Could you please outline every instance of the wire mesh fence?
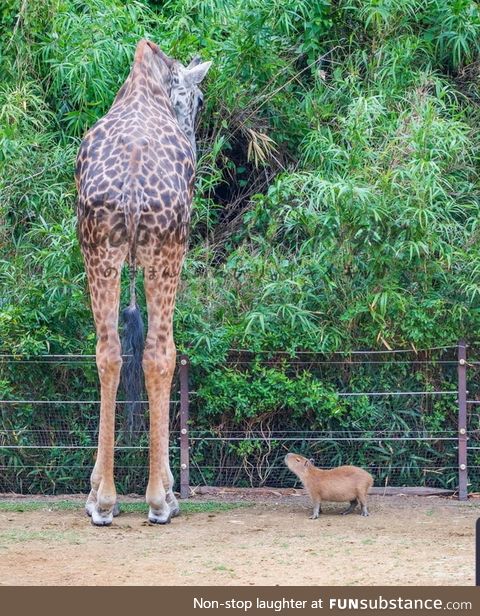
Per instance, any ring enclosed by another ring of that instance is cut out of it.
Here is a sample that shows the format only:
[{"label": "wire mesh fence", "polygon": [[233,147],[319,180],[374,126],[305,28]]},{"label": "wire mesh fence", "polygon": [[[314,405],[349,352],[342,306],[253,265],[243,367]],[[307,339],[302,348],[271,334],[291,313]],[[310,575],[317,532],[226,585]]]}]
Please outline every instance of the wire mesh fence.
[{"label": "wire mesh fence", "polygon": [[[305,432],[304,434],[285,434],[268,437],[260,435],[223,436],[211,442],[217,450],[212,457],[210,446],[208,456],[200,454],[206,443],[204,434],[192,437],[193,444],[191,458],[193,462],[190,472],[192,485],[254,486],[290,487],[297,486],[297,480],[284,465],[285,454],[292,451],[313,459],[318,467],[328,469],[345,463],[357,465],[368,470],[374,477],[376,485],[392,486],[405,485],[436,487],[448,489],[456,489],[458,468],[456,461],[457,455],[456,434],[439,433],[399,435],[392,433],[374,432],[350,434],[343,432],[338,434]],[[208,463],[208,458],[216,460],[214,464]],[[235,447],[236,441],[242,447]]]},{"label": "wire mesh fence", "polygon": [[[46,494],[88,492],[89,488],[89,476],[94,463],[97,445],[100,401],[95,355],[53,355],[37,357],[19,357],[3,354],[0,359],[0,491],[27,494]],[[130,401],[119,398],[116,404],[116,432],[115,447],[116,481],[120,493],[140,492],[146,489],[148,462],[147,401],[141,403],[146,415],[140,428],[133,431],[127,429],[125,406]],[[173,383],[170,409],[172,441],[170,451],[172,472],[179,475],[178,446],[179,383],[177,377]]]},{"label": "wire mesh fence", "polygon": [[[459,346],[418,351],[378,352],[363,351],[325,355],[301,354],[292,357],[277,353],[259,358],[247,350],[233,350],[224,364],[216,369],[229,369],[250,379],[254,362],[265,370],[281,366],[293,381],[306,373],[314,379],[308,383],[329,383],[324,398],[339,400],[340,415],[324,417],[320,412],[296,413],[286,400],[280,412],[260,414],[256,420],[236,421],[228,402],[216,399],[220,419],[210,425],[202,409],[210,403],[211,392],[201,388],[206,369],[190,368],[186,359],[181,362],[173,383],[170,407],[170,458],[172,471],[185,497],[190,487],[206,485],[246,487],[294,487],[298,482],[284,464],[285,453],[294,451],[313,459],[318,467],[329,468],[344,464],[358,465],[370,471],[377,485],[435,487],[457,491],[463,476],[471,492],[479,489],[480,447],[480,397],[476,384],[480,363],[473,357],[463,364],[459,363]],[[39,494],[87,492],[89,488],[89,475],[94,462],[98,432],[99,396],[94,356],[64,355],[21,358],[0,354],[0,492]],[[117,406],[115,473],[119,493],[143,493],[148,479],[148,403],[144,399],[145,421],[133,434],[127,430],[124,416],[125,400],[118,399]],[[462,394],[465,401],[465,434],[461,433],[460,419]],[[469,387],[461,391],[461,370]],[[462,460],[462,438],[466,446]]]}]

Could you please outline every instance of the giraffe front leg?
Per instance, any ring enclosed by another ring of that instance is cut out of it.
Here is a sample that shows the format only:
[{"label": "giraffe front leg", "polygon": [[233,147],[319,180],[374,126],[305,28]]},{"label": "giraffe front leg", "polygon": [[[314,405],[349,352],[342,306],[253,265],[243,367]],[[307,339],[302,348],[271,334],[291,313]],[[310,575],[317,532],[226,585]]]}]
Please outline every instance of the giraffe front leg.
[{"label": "giraffe front leg", "polygon": [[166,276],[148,278],[145,283],[148,312],[148,330],[143,359],[143,366],[149,402],[150,426],[150,467],[149,480],[146,493],[146,500],[149,505],[149,522],[161,524],[169,523],[172,517],[179,514],[179,506],[173,492],[173,477],[169,464],[169,411],[170,393],[176,358],[176,351],[173,339],[172,320],[177,280]]}]

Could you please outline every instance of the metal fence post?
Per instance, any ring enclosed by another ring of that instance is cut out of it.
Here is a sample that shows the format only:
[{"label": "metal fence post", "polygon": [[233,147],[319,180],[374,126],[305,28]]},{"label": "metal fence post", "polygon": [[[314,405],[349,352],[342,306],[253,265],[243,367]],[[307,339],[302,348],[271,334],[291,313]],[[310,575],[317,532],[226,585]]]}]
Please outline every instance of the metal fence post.
[{"label": "metal fence post", "polygon": [[189,385],[188,381],[189,371],[189,361],[187,355],[181,355],[179,373],[180,371],[180,494],[181,498],[188,498],[190,493],[189,482],[189,438],[188,431],[189,409]]},{"label": "metal fence post", "polygon": [[467,346],[464,340],[458,342],[458,498],[462,501],[467,500],[468,496],[468,490],[467,486],[468,482],[467,459],[467,382],[466,378],[467,366]]}]

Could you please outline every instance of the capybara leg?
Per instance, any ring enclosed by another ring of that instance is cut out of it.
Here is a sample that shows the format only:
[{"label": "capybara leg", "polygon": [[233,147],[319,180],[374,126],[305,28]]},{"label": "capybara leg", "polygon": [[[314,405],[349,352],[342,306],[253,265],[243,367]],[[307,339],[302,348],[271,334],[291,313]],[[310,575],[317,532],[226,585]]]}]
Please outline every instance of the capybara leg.
[{"label": "capybara leg", "polygon": [[358,501],[360,502],[361,508],[361,516],[363,516],[365,517],[369,515],[367,507],[367,503],[366,498],[360,498],[359,496]]},{"label": "capybara leg", "polygon": [[321,505],[320,501],[317,501],[313,503],[314,507],[313,508],[313,513],[310,519],[318,519],[321,512]]},{"label": "capybara leg", "polygon": [[341,511],[342,515],[346,515],[352,513],[355,509],[358,503],[357,499],[355,499],[350,501],[350,505],[347,509],[342,512]]}]

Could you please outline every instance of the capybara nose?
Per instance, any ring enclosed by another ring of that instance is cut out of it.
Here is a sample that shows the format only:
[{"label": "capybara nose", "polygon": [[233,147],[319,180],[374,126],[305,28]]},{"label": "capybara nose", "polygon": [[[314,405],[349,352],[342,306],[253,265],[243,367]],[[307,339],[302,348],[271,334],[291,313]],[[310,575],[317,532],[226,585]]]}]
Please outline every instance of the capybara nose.
[{"label": "capybara nose", "polygon": [[284,459],[284,462],[287,463],[288,459],[291,454],[292,453],[287,453]]}]

